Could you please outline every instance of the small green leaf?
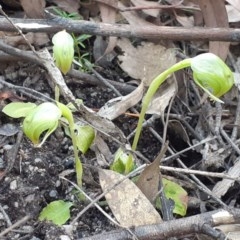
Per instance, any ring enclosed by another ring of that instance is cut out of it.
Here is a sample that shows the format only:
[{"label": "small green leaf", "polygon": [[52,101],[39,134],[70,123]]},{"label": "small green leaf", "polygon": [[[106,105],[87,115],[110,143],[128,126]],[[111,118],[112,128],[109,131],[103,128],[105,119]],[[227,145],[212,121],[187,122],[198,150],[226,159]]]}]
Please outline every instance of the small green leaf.
[{"label": "small green leaf", "polygon": [[131,172],[134,168],[134,162],[133,158],[131,154],[129,155],[124,152],[121,148],[119,148],[115,155],[113,164],[111,165],[110,169],[116,172],[123,174],[127,174]]},{"label": "small green leaf", "polygon": [[47,205],[41,212],[39,218],[40,221],[47,220],[51,221],[52,222],[57,225],[62,225],[66,223],[66,222],[70,217],[70,207],[74,205],[73,204],[72,202],[65,202],[62,200],[56,200],[58,201],[54,201]]},{"label": "small green leaf", "polygon": [[3,108],[2,112],[3,112],[7,115],[13,118],[17,118],[26,117],[30,111],[31,112],[34,108],[36,108],[37,105],[33,103],[27,102],[29,103],[19,102],[13,102],[8,104]]},{"label": "small green leaf", "polygon": [[81,126],[75,125],[75,129],[77,136],[76,135],[77,145],[78,149],[83,153],[87,153],[86,152],[89,148],[94,140],[95,136],[95,132],[93,128],[92,127],[87,125],[85,126]]},{"label": "small green leaf", "polygon": [[184,216],[186,215],[188,199],[188,195],[187,193],[181,186],[174,182],[163,178],[162,181],[163,181],[164,189],[165,194],[168,199],[172,199],[174,201],[175,205],[173,211],[173,212],[182,216]]}]

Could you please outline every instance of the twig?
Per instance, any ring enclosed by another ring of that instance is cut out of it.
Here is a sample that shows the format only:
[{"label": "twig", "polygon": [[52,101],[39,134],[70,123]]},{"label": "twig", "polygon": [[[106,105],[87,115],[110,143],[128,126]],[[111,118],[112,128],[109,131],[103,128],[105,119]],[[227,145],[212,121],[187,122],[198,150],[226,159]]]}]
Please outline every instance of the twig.
[{"label": "twig", "polygon": [[3,173],[0,174],[0,179],[1,181],[3,177],[9,172],[10,172],[14,165],[14,163],[16,159],[18,152],[23,136],[23,132],[22,131],[18,131],[20,132],[18,133],[16,142],[13,148],[13,150],[12,148],[10,153],[9,151],[8,160],[8,164],[6,168]]},{"label": "twig", "polygon": [[4,218],[6,221],[8,227],[12,226],[12,223],[8,215],[5,211],[1,204],[0,205],[0,210],[4,217]]},{"label": "twig", "polygon": [[0,233],[0,240],[1,238],[2,237],[14,229],[18,227],[26,222],[30,219],[30,215],[29,217],[28,215],[24,217],[9,227]]},{"label": "twig", "polygon": [[[82,20],[78,20],[64,19],[60,17],[56,17],[49,19],[23,19],[11,18],[12,22],[20,28],[24,32],[41,32],[54,33],[60,30],[65,29],[70,32],[84,34],[107,36],[113,36],[131,38],[133,37],[147,39],[157,39],[180,40],[194,41],[199,40],[238,42],[240,39],[240,29],[226,28],[211,28],[199,27],[187,28],[177,27],[155,26],[148,26],[144,27],[135,25],[134,28],[128,24],[119,24],[97,23]],[[16,30],[6,19],[0,18],[0,31],[14,31]]]},{"label": "twig", "polygon": [[[224,224],[239,223],[240,215],[239,209],[234,209],[230,211],[221,210],[212,211],[205,213],[200,214],[193,216],[164,222],[159,224],[142,226],[136,227],[133,230],[134,234],[140,239],[155,240],[162,240],[177,236],[178,237],[182,237],[188,234],[198,233],[202,233],[207,234],[219,240],[224,240],[226,236],[222,233],[216,231],[212,228]],[[125,229],[121,229],[105,233],[96,235],[91,237],[81,238],[81,240],[106,240],[104,239],[113,240],[130,240],[131,236]]]},{"label": "twig", "polygon": [[0,12],[9,22],[18,32],[22,37],[25,41],[34,54],[38,55],[37,54],[37,53],[34,48],[22,32],[20,28],[13,23],[13,22],[7,15],[3,10],[1,4],[0,6]]},{"label": "twig", "polygon": [[[78,78],[79,80],[72,79],[68,80],[67,81],[67,82],[71,82],[78,83],[81,81],[82,81],[87,84],[89,84],[101,86],[106,86],[105,84],[96,77],[92,75],[80,71],[74,70],[72,70],[66,75],[74,78]],[[136,87],[126,83],[119,82],[106,79],[108,83],[112,84],[112,85],[120,91],[122,91],[128,93],[129,93],[135,90],[136,88]]]}]

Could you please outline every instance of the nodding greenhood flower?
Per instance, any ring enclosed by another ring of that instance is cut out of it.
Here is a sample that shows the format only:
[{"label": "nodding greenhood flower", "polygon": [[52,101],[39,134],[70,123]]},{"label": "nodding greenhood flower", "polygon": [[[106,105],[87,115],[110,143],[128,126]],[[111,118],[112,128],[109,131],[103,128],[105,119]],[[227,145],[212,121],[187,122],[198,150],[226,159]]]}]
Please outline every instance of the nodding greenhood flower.
[{"label": "nodding greenhood flower", "polygon": [[52,43],[54,44],[53,49],[53,54],[56,62],[56,66],[60,69],[63,74],[65,74],[70,70],[72,62],[74,58],[74,41],[71,35],[64,30],[55,34],[52,39]]},{"label": "nodding greenhood flower", "polygon": [[234,77],[232,72],[226,64],[217,56],[211,53],[205,53],[195,57],[191,59],[191,66],[193,73],[193,77],[196,84],[209,94],[212,99],[219,102],[223,102],[219,98],[231,89],[234,83]]},{"label": "nodding greenhood flower", "polygon": [[[55,131],[58,126],[58,122],[62,114],[61,110],[53,103],[47,102],[41,104],[35,108],[28,114],[24,120],[23,125],[23,131],[26,135],[33,143],[35,146],[40,147],[46,140],[50,134],[54,131]],[[39,143],[41,134],[46,131],[47,131],[44,136],[41,142],[42,143]]]}]

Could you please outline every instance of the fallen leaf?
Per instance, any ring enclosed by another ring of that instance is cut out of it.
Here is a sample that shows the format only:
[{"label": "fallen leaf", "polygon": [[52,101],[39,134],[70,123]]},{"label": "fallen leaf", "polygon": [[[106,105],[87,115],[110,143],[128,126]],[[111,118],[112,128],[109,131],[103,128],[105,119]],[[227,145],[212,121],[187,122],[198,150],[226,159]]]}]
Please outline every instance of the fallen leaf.
[{"label": "fallen leaf", "polygon": [[0,126],[0,135],[7,136],[12,136],[16,134],[20,129],[20,127],[13,124],[7,123],[8,124],[4,124]]},{"label": "fallen leaf", "polygon": [[175,133],[176,137],[178,137],[190,145],[190,140],[186,131],[184,127],[183,126],[180,121],[176,120],[170,120],[168,125],[169,129]]},{"label": "fallen leaf", "polygon": [[160,167],[160,163],[166,152],[167,151],[168,143],[166,143],[162,149],[161,151],[153,162],[147,166],[145,168],[141,173],[137,180],[136,184],[139,188],[144,194],[148,199],[149,201],[153,203],[156,199],[158,191],[159,191],[160,172],[159,165]]},{"label": "fallen leaf", "polygon": [[[138,0],[131,0],[131,1],[134,5],[136,7],[158,7],[161,5],[157,2],[152,1]],[[160,9],[143,9],[142,11],[146,14],[153,17],[157,17],[159,15]]]},{"label": "fallen leaf", "polygon": [[[105,0],[104,3],[102,3],[99,1],[98,0],[98,5],[99,7],[102,20],[102,22],[106,23],[110,23],[114,24],[115,23],[116,15],[116,9],[118,4],[118,0]],[[117,39],[116,37],[109,37],[109,40],[107,48],[105,50],[104,55],[105,55],[109,53],[113,50],[116,45]]]},{"label": "fallen leaf", "polygon": [[142,80],[145,86],[149,86],[152,80],[158,75],[165,70],[171,66],[176,62],[174,49],[167,48],[159,44],[154,44],[150,42],[141,42],[143,43],[135,48],[128,39],[118,39],[117,45],[121,48],[124,53],[123,55],[119,55],[118,58],[120,62],[120,66],[127,74],[133,78]]},{"label": "fallen leaf", "polygon": [[240,11],[240,0],[226,0],[226,2],[227,2],[231,5],[237,10]]},{"label": "fallen leaf", "polygon": [[44,18],[44,9],[46,4],[45,0],[20,0],[20,2],[22,6],[27,17],[32,18],[36,18],[34,19],[40,18]]},{"label": "fallen leaf", "polygon": [[171,99],[175,94],[177,90],[176,84],[175,84],[173,79],[171,78],[170,78],[162,84],[161,85],[159,88],[159,90],[157,91],[152,99],[150,104],[146,113],[149,114],[156,114],[161,116],[163,115],[166,108],[168,106]]},{"label": "fallen leaf", "polygon": [[[154,224],[161,223],[162,220],[159,214],[150,202],[141,191],[131,180],[127,179],[124,180],[123,181],[124,176],[118,173],[114,172],[110,170],[105,170],[99,169],[99,176],[100,182],[103,192],[113,187],[114,188],[105,195],[107,202],[115,217],[121,225],[123,227],[133,227],[150,224]],[[120,180],[123,180],[119,185],[115,186]]]},{"label": "fallen leaf", "polygon": [[[145,27],[149,26],[153,26],[154,24],[147,21],[139,16],[136,12],[137,11],[126,11],[124,12],[120,12],[121,15],[127,20],[130,25],[134,27],[134,26],[139,25],[144,28]],[[125,8],[126,7],[123,3],[119,1],[118,4],[118,8],[121,9]]]},{"label": "fallen leaf", "polygon": [[[50,41],[48,35],[45,33],[34,33],[28,32],[30,33],[25,34],[25,36],[29,42],[29,43],[34,45],[37,46],[41,46],[46,44]],[[25,39],[22,38],[22,36],[5,36],[4,40],[5,42],[6,43],[12,46],[17,47],[20,45],[23,45],[28,47],[26,42]]]},{"label": "fallen leaf", "polygon": [[[199,5],[201,9],[204,19],[205,23],[207,27],[222,27],[227,28],[229,27],[228,23],[228,19],[227,12],[225,7],[225,3],[224,1],[220,1],[216,4],[216,0],[199,0]],[[229,47],[230,43],[226,42],[210,41],[209,44],[209,51],[217,55],[223,59],[225,61],[226,58],[229,51]]]},{"label": "fallen leaf", "polygon": [[116,98],[109,101],[99,110],[98,115],[110,120],[113,120],[119,116],[124,113],[131,107],[135,105],[142,99],[143,93],[143,83],[141,83],[134,91],[129,94],[125,96]]},{"label": "fallen leaf", "polygon": [[[216,184],[213,188],[212,192],[216,197],[220,198],[225,195],[230,188],[231,187],[234,185],[235,181],[230,179],[224,179],[220,181],[216,183]],[[239,178],[240,176],[240,158],[237,158],[233,166],[228,170],[227,174],[232,177],[235,178]]]},{"label": "fallen leaf", "polygon": [[52,0],[52,2],[53,2],[61,9],[69,13],[77,13],[79,8],[80,8],[80,4],[79,1],[73,0]]},{"label": "fallen leaf", "polygon": [[228,16],[228,21],[231,22],[239,22],[240,20],[240,10],[239,10],[233,6],[231,5],[226,5],[226,8]]}]

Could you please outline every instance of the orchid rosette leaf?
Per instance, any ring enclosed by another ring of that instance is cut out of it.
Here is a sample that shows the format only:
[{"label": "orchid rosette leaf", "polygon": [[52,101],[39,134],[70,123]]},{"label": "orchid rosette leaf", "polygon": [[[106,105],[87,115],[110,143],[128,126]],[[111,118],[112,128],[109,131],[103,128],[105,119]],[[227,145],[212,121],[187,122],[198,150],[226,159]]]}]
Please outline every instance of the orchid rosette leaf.
[{"label": "orchid rosette leaf", "polygon": [[[23,125],[23,131],[26,135],[33,143],[35,145],[39,147],[44,143],[51,133],[55,131],[58,126],[58,122],[62,114],[62,113],[58,107],[53,103],[47,102],[41,104],[35,108],[28,114],[24,120]],[[43,133],[46,132],[41,142],[40,144],[40,137],[42,133]]]},{"label": "orchid rosette leaf", "polygon": [[60,69],[63,74],[65,74],[70,70],[72,62],[74,58],[74,41],[71,35],[64,30],[55,34],[52,39],[53,45],[53,52],[54,58],[56,62],[56,66]]},{"label": "orchid rosette leaf", "polygon": [[217,56],[211,53],[205,53],[195,57],[191,59],[191,68],[193,72],[193,76],[194,80],[198,86],[208,93],[213,100],[220,102],[223,102],[219,98],[231,89],[234,83],[234,77],[232,72],[228,66]]}]

